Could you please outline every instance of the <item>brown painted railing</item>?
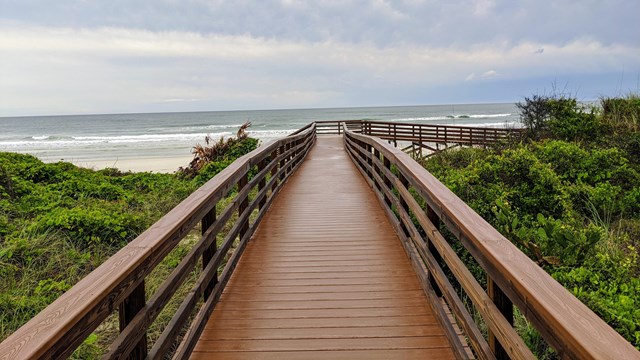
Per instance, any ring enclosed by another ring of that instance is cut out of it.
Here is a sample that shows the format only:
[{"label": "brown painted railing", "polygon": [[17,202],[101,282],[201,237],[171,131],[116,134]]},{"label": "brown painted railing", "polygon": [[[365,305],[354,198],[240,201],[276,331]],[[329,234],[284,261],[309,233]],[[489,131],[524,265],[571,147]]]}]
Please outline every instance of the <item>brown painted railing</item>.
[{"label": "brown painted railing", "polygon": [[466,126],[423,124],[402,123],[377,121],[365,121],[362,125],[362,133],[395,142],[401,141],[417,143],[431,143],[454,144],[469,146],[486,146],[511,137],[520,136],[522,129],[495,128]]},{"label": "brown painted railing", "polygon": [[[340,120],[336,121],[316,121],[318,134],[342,134],[342,127],[345,123],[349,129],[355,132],[373,136],[398,144],[398,142],[407,142],[433,150],[437,150],[428,144],[454,145],[473,146],[487,146],[506,139],[519,138],[524,130],[517,128],[494,128],[471,126],[441,125],[359,120]],[[303,131],[305,127],[297,131]]]},{"label": "brown painted railing", "polygon": [[[176,346],[178,334],[187,329],[174,357],[180,359],[188,357],[217,302],[247,242],[260,222],[272,200],[291,173],[300,165],[316,138],[315,124],[310,124],[304,131],[262,146],[237,160],[196,191],[141,235],[127,245],[0,344],[0,359],[64,358],[70,355],[114,310],[118,309],[121,329],[120,335],[110,346],[105,358],[139,358],[162,359],[171,348]],[[201,223],[201,238],[151,297],[145,298],[145,278],[198,223]],[[147,329],[199,262],[204,269],[160,337],[150,348],[147,344]],[[237,190],[232,202],[216,216],[216,206],[221,199]],[[231,227],[218,248],[216,238],[225,226]],[[258,172],[251,179],[248,174],[253,170]],[[191,312],[197,310],[195,317],[190,321]],[[231,220],[237,211],[237,220]]]},{"label": "brown painted railing", "polygon": [[[477,356],[483,359],[503,358],[530,359],[535,358],[513,327],[514,304],[563,358],[586,359],[639,359],[640,354],[635,348],[518,249],[447,188],[405,153],[378,138],[355,133],[344,128],[344,143],[347,151],[374,191],[399,235],[412,262],[423,283],[423,287],[436,309],[443,300],[455,316],[456,324],[451,324],[443,306],[436,311],[460,357],[465,358],[464,346],[455,332],[454,326],[460,326]],[[482,287],[454,251],[440,231],[441,226],[446,227],[463,245],[487,274],[488,290]],[[486,339],[445,274],[445,268],[452,274],[489,329]]]}]

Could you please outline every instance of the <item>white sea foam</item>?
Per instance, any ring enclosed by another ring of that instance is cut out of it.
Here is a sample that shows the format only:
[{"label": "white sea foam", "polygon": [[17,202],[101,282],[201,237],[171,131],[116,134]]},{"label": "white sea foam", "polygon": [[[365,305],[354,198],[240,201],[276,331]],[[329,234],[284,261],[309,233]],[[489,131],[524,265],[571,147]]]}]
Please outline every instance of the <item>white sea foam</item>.
[{"label": "white sea foam", "polygon": [[109,136],[82,136],[60,137],[52,137],[48,136],[44,137],[33,136],[30,140],[20,140],[0,141],[0,147],[9,149],[22,148],[34,148],[81,147],[99,144],[129,144],[150,143],[173,142],[191,142],[204,141],[205,136],[209,136],[215,139],[222,136],[231,136],[232,132],[218,132],[216,133],[195,133],[161,134],[131,135]]},{"label": "white sea foam", "polygon": [[442,115],[438,116],[418,117],[403,118],[397,119],[391,121],[400,122],[423,121],[439,121],[446,120],[448,121],[456,119],[488,119],[493,118],[508,117],[513,115],[509,113],[501,113],[499,114],[476,114],[468,115],[464,114],[456,115]]},{"label": "white sea foam", "polygon": [[513,115],[509,113],[504,113],[506,114],[485,114],[469,115],[470,118],[478,118],[482,119],[487,118],[492,118],[507,117]]},{"label": "white sea foam", "polygon": [[247,131],[249,135],[259,139],[270,139],[282,137],[286,136],[292,133],[298,129],[283,129],[281,130],[251,130]]}]

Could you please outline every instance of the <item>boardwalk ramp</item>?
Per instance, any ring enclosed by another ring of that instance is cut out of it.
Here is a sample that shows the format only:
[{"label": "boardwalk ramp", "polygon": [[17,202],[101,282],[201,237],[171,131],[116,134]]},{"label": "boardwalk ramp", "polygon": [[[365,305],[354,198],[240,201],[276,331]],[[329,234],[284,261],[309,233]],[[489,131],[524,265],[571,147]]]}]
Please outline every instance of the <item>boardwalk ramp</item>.
[{"label": "boardwalk ramp", "polygon": [[313,359],[317,358],[336,359],[426,359],[450,359],[453,354],[395,232],[373,193],[345,152],[341,137],[320,137],[298,171],[293,175],[275,200],[245,251],[194,351],[191,359]]}]

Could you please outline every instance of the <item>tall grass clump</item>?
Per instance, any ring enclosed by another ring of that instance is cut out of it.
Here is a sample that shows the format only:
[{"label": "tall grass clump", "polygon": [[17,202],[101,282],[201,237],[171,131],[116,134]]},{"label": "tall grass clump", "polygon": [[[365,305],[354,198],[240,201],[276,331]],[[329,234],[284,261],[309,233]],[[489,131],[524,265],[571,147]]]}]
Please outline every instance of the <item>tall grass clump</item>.
[{"label": "tall grass clump", "polygon": [[603,112],[603,120],[610,124],[613,128],[623,130],[635,132],[640,131],[640,95],[631,93],[625,97],[601,97],[600,102]]},{"label": "tall grass clump", "polygon": [[258,140],[248,136],[247,129],[251,126],[251,122],[245,122],[238,130],[236,136],[227,138],[221,137],[217,140],[215,140],[209,136],[205,136],[205,145],[197,144],[192,151],[194,158],[187,167],[181,167],[178,171],[182,176],[194,180],[194,182],[200,185],[202,184],[225,168],[239,157],[257,148],[258,144]]}]

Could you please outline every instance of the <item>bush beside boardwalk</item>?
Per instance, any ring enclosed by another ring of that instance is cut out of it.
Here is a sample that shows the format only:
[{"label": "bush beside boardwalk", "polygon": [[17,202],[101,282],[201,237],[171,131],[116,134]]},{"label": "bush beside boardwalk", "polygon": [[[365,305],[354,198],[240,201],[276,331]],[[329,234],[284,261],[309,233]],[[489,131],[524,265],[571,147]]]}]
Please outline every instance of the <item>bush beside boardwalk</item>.
[{"label": "bush beside boardwalk", "polygon": [[[122,247],[146,229],[196,189],[236,159],[257,147],[257,140],[245,136],[241,139],[233,138],[224,141],[225,147],[213,158],[202,164],[202,169],[186,174],[123,173],[116,169],[108,169],[97,171],[78,167],[64,162],[45,164],[33,156],[13,153],[0,153],[0,278],[0,341],[4,339]],[[87,339],[73,357],[78,358],[99,358],[104,349],[102,345],[108,337],[117,332],[117,317],[112,324],[102,327]],[[191,239],[187,238],[147,280],[149,291],[153,290],[188,251]]]},{"label": "bush beside boardwalk", "polygon": [[[528,132],[528,139],[518,143],[504,144],[488,150],[474,148],[460,149],[443,152],[424,161],[424,166],[496,228],[640,350],[640,100],[637,96],[615,99],[603,99],[601,108],[583,107],[573,98],[534,96],[519,104]],[[521,316],[517,327],[542,359],[556,357]]]}]

